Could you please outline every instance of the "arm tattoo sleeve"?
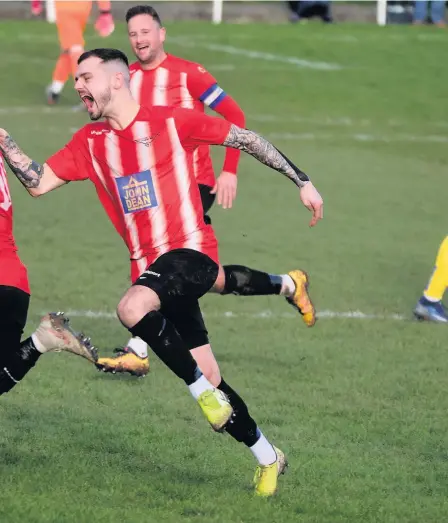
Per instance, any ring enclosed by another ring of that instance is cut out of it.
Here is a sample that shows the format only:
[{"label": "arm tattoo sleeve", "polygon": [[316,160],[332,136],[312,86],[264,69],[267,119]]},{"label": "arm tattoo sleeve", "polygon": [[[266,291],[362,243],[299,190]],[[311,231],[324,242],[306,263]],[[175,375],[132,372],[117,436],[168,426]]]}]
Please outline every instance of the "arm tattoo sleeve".
[{"label": "arm tattoo sleeve", "polygon": [[43,172],[43,167],[39,164],[30,158],[20,149],[15,141],[8,135],[0,144],[0,149],[3,154],[5,159],[11,170],[20,181],[26,188],[35,188],[39,185]]},{"label": "arm tattoo sleeve", "polygon": [[298,187],[302,187],[309,179],[307,175],[303,172],[269,142],[255,132],[232,125],[228,135],[223,144],[224,146],[239,149],[251,155],[265,165],[283,174],[292,180]]}]

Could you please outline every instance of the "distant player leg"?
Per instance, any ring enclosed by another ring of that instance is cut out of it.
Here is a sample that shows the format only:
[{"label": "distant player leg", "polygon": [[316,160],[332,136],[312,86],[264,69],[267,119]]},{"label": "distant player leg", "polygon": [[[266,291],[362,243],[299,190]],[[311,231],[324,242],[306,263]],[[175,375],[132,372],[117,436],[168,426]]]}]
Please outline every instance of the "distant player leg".
[{"label": "distant player leg", "polygon": [[429,282],[422,296],[414,309],[414,313],[417,318],[421,320],[433,321],[443,323],[448,322],[448,316],[442,302],[443,297],[448,285],[448,235],[440,245],[436,260],[435,266]]},{"label": "distant player leg", "polygon": [[69,52],[68,50],[63,50],[60,54],[53,72],[51,85],[47,89],[47,102],[49,105],[53,105],[57,103],[59,99],[60,94],[65,84],[70,77],[71,69],[71,62]]},{"label": "distant player leg", "polygon": [[52,84],[46,89],[47,101],[50,105],[58,102],[60,94],[65,84],[69,78],[71,74],[74,78],[76,70],[78,57],[84,52],[84,47],[85,43],[83,35],[91,8],[74,11],[68,11],[64,9],[63,2],[57,2],[57,20],[56,22],[61,52],[53,72]]},{"label": "distant player leg", "polygon": [[170,370],[186,383],[192,395],[197,401],[203,413],[215,431],[221,431],[231,416],[233,411],[226,397],[206,379],[191,354],[188,347],[172,323],[162,312],[163,307],[175,307],[178,303],[181,310],[187,300],[191,302],[206,293],[212,286],[218,271],[218,265],[211,259],[199,252],[187,249],[176,249],[159,257],[125,294],[117,308],[118,317],[133,335],[142,338]]}]

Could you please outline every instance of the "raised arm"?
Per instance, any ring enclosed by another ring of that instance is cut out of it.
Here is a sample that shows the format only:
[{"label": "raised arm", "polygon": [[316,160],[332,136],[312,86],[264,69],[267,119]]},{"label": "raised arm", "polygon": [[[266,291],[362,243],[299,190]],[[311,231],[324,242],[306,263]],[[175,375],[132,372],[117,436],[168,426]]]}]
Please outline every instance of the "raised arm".
[{"label": "raised arm", "polygon": [[36,197],[46,193],[66,183],[65,181],[57,177],[51,168],[46,164],[41,165],[24,153],[10,135],[4,130],[0,128],[0,149],[3,154],[5,160],[13,173],[33,197]]}]

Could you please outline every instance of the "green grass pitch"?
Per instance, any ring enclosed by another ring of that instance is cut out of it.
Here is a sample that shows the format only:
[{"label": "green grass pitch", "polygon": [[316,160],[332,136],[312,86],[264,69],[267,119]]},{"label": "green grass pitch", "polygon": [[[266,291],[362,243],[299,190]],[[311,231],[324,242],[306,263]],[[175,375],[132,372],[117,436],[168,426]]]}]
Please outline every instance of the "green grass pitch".
[{"label": "green grass pitch", "polygon": [[[213,434],[186,390],[157,359],[151,357],[152,372],[144,379],[100,374],[85,361],[66,354],[45,355],[26,379],[0,402],[0,521],[7,523],[146,523],[391,522],[440,523],[448,520],[447,332],[443,327],[412,322],[411,311],[428,279],[439,243],[446,234],[448,116],[446,109],[446,65],[447,33],[429,28],[336,25],[276,26],[258,25],[214,27],[206,23],[170,23],[167,50],[205,65],[246,110],[249,127],[263,133],[312,177],[325,199],[325,219],[314,230],[307,226],[309,218],[292,183],[248,157],[241,160],[238,199],[231,212],[215,207],[211,214],[220,243],[221,261],[282,273],[300,266],[310,272],[313,297],[323,318],[309,331],[279,297],[247,298],[208,296],[202,301],[213,345],[224,377],[243,395],[264,433],[289,455],[290,467],[274,500],[255,499],[250,486],[256,462],[247,450],[226,436]],[[72,184],[37,200],[31,199],[11,175],[16,240],[29,270],[33,294],[27,333],[35,327],[42,312],[54,310],[78,311],[74,326],[85,330],[105,354],[127,341],[127,333],[113,317],[86,317],[85,311],[111,312],[128,284],[129,256],[100,207],[91,183]],[[70,139],[71,133],[86,122],[86,115],[69,111],[78,100],[68,84],[58,107],[46,110],[44,95],[58,51],[55,26],[32,21],[0,23],[0,127],[5,127],[25,150],[41,162]],[[125,29],[121,24],[106,42],[87,32],[87,46],[115,46],[129,52]],[[219,170],[223,150],[213,152]],[[343,317],[356,310],[365,316]]]}]

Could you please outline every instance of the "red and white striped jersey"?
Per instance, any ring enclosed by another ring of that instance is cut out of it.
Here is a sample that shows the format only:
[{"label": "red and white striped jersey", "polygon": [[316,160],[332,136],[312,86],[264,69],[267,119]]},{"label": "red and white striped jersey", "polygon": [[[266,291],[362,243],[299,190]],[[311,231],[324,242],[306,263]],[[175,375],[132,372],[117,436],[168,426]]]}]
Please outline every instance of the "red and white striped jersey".
[{"label": "red and white striped jersey", "polygon": [[[130,65],[131,81],[131,92],[139,104],[150,107],[155,106],[170,106],[194,109],[203,113],[206,105],[213,109],[226,97],[226,93],[219,86],[215,78],[200,65],[168,54],[164,61],[157,68],[150,70],[143,70],[138,61]],[[194,158],[194,166],[197,183],[213,186],[215,182],[215,177],[209,147],[204,145],[196,150]]]},{"label": "red and white striped jersey", "polygon": [[140,270],[144,270],[147,266],[164,253],[177,248],[190,248],[202,252],[218,262],[217,242],[212,227],[204,222],[202,205],[198,186],[194,174],[194,153],[199,145],[222,144],[230,129],[230,123],[223,119],[208,116],[195,111],[171,107],[141,107],[137,115],[127,128],[121,131],[113,129],[106,121],[88,124],[77,132],[66,146],[50,158],[47,162],[57,176],[65,181],[90,180],[95,184],[98,196],[111,221],[129,249],[131,260],[140,260]]},{"label": "red and white striped jersey", "polygon": [[3,157],[0,154],[0,250],[4,250],[8,248],[10,250],[16,251],[16,249],[13,234],[13,214],[12,203],[9,190]]},{"label": "red and white striped jersey", "polygon": [[13,212],[12,203],[3,158],[0,154],[0,285],[3,285],[16,287],[28,293],[30,292],[26,268],[17,255],[17,249],[13,234]]}]

